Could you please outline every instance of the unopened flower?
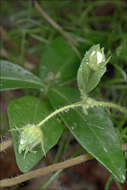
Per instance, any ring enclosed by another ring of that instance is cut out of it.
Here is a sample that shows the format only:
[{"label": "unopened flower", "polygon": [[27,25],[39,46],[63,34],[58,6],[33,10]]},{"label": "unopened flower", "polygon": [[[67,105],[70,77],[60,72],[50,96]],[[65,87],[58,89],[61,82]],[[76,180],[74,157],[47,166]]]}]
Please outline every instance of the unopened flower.
[{"label": "unopened flower", "polygon": [[29,152],[35,152],[33,153],[37,152],[33,150],[36,146],[40,144],[42,147],[42,149],[45,155],[44,144],[44,139],[43,134],[41,129],[34,124],[29,124],[27,125],[21,129],[21,131],[19,140],[19,144],[18,151],[20,155],[23,151],[24,153],[24,159],[26,155]]},{"label": "unopened flower", "polygon": [[93,47],[89,49],[90,50],[86,52],[85,59],[87,65],[88,63],[88,67],[89,66],[91,70],[98,71],[98,70],[106,65],[110,58],[106,59],[104,52],[104,48],[100,48],[100,47],[99,43],[98,45],[91,46]]}]

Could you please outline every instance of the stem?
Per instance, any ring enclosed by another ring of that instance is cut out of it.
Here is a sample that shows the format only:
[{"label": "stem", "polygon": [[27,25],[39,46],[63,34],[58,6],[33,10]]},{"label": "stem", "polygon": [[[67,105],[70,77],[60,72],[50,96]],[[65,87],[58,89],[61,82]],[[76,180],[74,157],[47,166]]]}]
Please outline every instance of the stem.
[{"label": "stem", "polygon": [[126,116],[127,114],[127,109],[126,108],[121,106],[114,103],[107,102],[99,101],[97,102],[96,100],[95,105],[95,106],[99,106],[106,107],[113,108],[125,114]]},{"label": "stem", "polygon": [[7,179],[0,180],[0,187],[7,187],[15,185],[20,183],[31,179],[37,177],[44,175],[46,175],[57,170],[58,170],[70,167],[81,163],[89,160],[94,159],[88,154],[84,154],[86,155],[82,155],[75,158],[71,159],[55,164],[49,166],[44,168],[37,169],[33,171],[27,173],[10,179],[9,178]]},{"label": "stem", "polygon": [[[126,108],[121,106],[114,103],[100,101],[96,101],[90,98],[91,103],[88,104],[90,106],[88,107],[100,106],[105,107],[109,107],[114,108],[118,110],[126,115],[127,115],[127,110]],[[49,120],[51,118],[61,112],[65,111],[69,109],[72,109],[76,107],[82,107],[84,105],[82,102],[79,102],[69,105],[63,107],[55,111],[49,115],[36,126],[39,127]],[[7,140],[7,141],[0,143],[0,152],[4,151],[6,149],[10,146],[12,145],[12,140]],[[87,107],[87,103],[86,102],[85,104]]]},{"label": "stem", "polygon": [[70,41],[72,41],[70,42],[74,45],[78,45],[77,42],[72,39],[72,37],[65,32],[60,25],[57,24],[45,11],[42,7],[41,8],[37,1],[34,1],[35,6],[36,8],[47,21],[56,29],[67,39]]},{"label": "stem", "polygon": [[66,144],[66,140],[67,140],[65,135],[67,134],[65,132],[63,138],[61,138],[61,141],[58,148],[55,158],[53,163],[57,163],[59,160],[63,152],[65,144]]},{"label": "stem", "polygon": [[58,31],[59,31],[60,34],[63,35],[64,38],[68,40],[71,44],[74,50],[80,59],[81,59],[81,55],[77,48],[74,46],[78,46],[78,44],[68,33],[64,31],[62,27],[51,18],[45,11],[42,7],[41,8],[37,1],[34,1],[35,7],[46,20]]},{"label": "stem", "polygon": [[[62,169],[58,170],[44,183],[44,184],[40,186],[39,190],[47,188],[49,184],[50,185],[51,184],[54,179],[55,181],[55,178],[64,170]],[[69,133],[69,138],[66,133],[65,133],[64,137],[65,137],[66,135],[66,139],[64,138],[64,148],[62,146],[63,150],[64,151],[60,151],[62,152],[60,153],[64,155],[65,151],[66,152],[70,142],[72,138],[72,135],[71,137]],[[55,161],[59,161],[57,160],[59,159],[56,160],[56,158],[59,158],[57,156],[57,154],[56,157],[54,162],[55,164]],[[70,157],[73,158],[75,157]],[[61,147],[59,148],[61,149]],[[63,141],[62,142],[63,144]]]},{"label": "stem", "polygon": [[120,183],[115,180],[115,182],[118,188],[118,190],[123,190],[123,189]]},{"label": "stem", "polygon": [[12,145],[12,140],[8,139],[10,140],[3,141],[5,142],[0,143],[0,152],[4,151],[6,149]]},{"label": "stem", "polygon": [[110,175],[106,183],[104,190],[109,190],[111,182],[112,182],[113,178],[113,177],[114,176]]},{"label": "stem", "polygon": [[37,123],[37,127],[39,127],[49,120],[51,118],[61,112],[63,112],[69,109],[72,109],[73,108],[82,106],[82,103],[78,102],[79,103],[76,103],[69,105],[63,107],[58,109],[49,115],[43,120],[38,124]]},{"label": "stem", "polygon": [[43,190],[49,186],[56,178],[61,172],[62,171],[64,171],[62,169],[57,171],[49,178],[49,180],[39,188],[39,190]]}]

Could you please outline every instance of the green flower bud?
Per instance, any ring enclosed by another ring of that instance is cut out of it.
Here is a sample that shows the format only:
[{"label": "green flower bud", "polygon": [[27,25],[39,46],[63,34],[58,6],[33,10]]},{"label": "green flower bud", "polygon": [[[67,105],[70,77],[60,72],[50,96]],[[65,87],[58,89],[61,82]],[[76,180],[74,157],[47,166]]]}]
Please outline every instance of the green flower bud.
[{"label": "green flower bud", "polygon": [[80,90],[82,97],[87,96],[88,92],[89,93],[97,86],[105,72],[106,72],[106,65],[110,58],[106,58],[104,52],[104,48],[101,49],[99,44],[93,46],[86,52],[84,57],[81,62],[81,64],[78,70],[77,77],[78,86]]},{"label": "green flower bud", "polygon": [[109,60],[109,57],[106,61],[106,58],[104,52],[104,48],[100,48],[100,45],[99,44],[97,45],[92,46],[88,52],[87,51],[85,57],[86,63],[90,68],[91,70],[96,71],[97,71],[105,66]]},{"label": "green flower bud", "polygon": [[36,152],[32,150],[38,145],[41,144],[42,148],[42,149],[45,155],[44,146],[44,142],[43,144],[44,137],[43,139],[43,134],[40,128],[33,124],[29,124],[27,125],[21,129],[20,137],[19,142],[19,144],[18,151],[20,155],[23,151],[24,153],[24,159],[26,155],[29,152]]}]

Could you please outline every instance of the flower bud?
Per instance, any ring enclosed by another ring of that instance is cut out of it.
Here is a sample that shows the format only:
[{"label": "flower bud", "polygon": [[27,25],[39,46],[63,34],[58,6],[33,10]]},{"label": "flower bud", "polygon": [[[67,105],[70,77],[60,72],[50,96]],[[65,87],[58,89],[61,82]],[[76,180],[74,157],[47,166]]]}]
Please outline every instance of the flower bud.
[{"label": "flower bud", "polygon": [[43,140],[43,134],[40,128],[33,124],[29,124],[27,125],[24,127],[23,127],[20,135],[19,144],[18,151],[20,155],[23,151],[24,153],[24,159],[26,155],[29,152],[36,152],[32,150],[36,147],[36,146],[40,144],[42,145],[42,149],[44,153]]},{"label": "flower bud", "polygon": [[81,64],[78,70],[77,77],[78,86],[80,90],[82,97],[87,96],[88,92],[89,93],[97,86],[105,72],[106,72],[106,65],[110,58],[106,58],[104,52],[104,48],[101,49],[99,44],[93,46],[86,52],[84,57],[81,62]]},{"label": "flower bud", "polygon": [[89,48],[91,49],[87,52],[86,53],[85,60],[86,58],[86,64],[88,64],[88,66],[89,66],[91,70],[97,71],[105,66],[106,64],[109,60],[109,57],[106,61],[106,58],[104,52],[104,48],[101,49],[99,44],[97,45],[92,46],[92,48]]}]

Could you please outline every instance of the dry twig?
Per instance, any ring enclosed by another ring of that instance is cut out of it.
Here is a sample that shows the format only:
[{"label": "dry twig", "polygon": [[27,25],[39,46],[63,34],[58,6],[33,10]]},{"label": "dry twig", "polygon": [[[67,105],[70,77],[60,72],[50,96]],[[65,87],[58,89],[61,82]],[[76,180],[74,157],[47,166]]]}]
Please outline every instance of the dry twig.
[{"label": "dry twig", "polygon": [[34,1],[35,6],[36,8],[40,13],[48,22],[49,23],[58,31],[59,31],[59,32],[63,37],[69,41],[78,57],[81,59],[81,57],[80,53],[76,47],[77,45],[78,47],[78,44],[67,32],[63,30],[63,28],[50,17],[45,11],[42,7],[41,8],[37,1]]},{"label": "dry twig", "polygon": [[33,171],[21,175],[10,179],[6,179],[0,180],[0,187],[7,187],[15,185],[28,180],[44,175],[46,175],[57,170],[64,169],[81,163],[92,159],[92,157],[87,154],[83,155],[82,155],[75,158],[71,159],[48,166],[48,167],[37,169]]},{"label": "dry twig", "polygon": [[10,147],[11,145],[12,147],[12,140],[10,139],[5,141],[4,140],[1,144],[0,142],[0,152],[1,152]]}]

